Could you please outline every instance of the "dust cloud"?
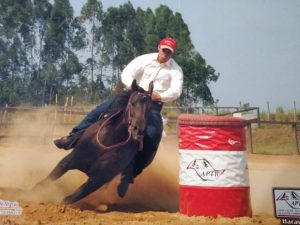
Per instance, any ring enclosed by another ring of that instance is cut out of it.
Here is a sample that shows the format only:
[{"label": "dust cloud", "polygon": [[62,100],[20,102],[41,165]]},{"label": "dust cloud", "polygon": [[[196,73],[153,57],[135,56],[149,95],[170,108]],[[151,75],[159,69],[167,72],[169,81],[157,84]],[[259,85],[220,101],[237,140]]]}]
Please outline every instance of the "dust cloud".
[{"label": "dust cloud", "polygon": [[[72,126],[67,127],[55,125],[55,121],[51,120],[47,111],[43,111],[33,114],[25,114],[14,119],[13,123],[10,127],[1,128],[1,134],[5,131],[5,135],[10,137],[0,139],[0,198],[5,198],[11,200],[19,200],[27,202],[49,202],[58,203],[66,196],[70,194],[78,188],[87,179],[86,175],[76,170],[68,172],[55,182],[51,183],[41,190],[37,191],[31,191],[35,184],[47,176],[60,160],[69,153],[69,151],[59,150],[52,144],[52,140],[68,133]],[[178,211],[178,158],[177,143],[174,139],[174,136],[168,136],[163,138],[156,157],[151,165],[145,169],[143,173],[136,178],[134,184],[130,185],[129,190],[125,198],[118,197],[116,190],[120,177],[118,176],[112,181],[76,204],[79,208],[87,208],[105,210],[109,207],[121,210],[123,209],[140,210],[144,209],[174,211]]]},{"label": "dust cloud", "polygon": [[[50,203],[59,204],[64,197],[72,193],[87,179],[86,175],[78,171],[70,171],[59,179],[38,192],[31,190],[37,182],[46,177],[61,159],[69,153],[69,151],[59,150],[52,143],[53,138],[65,135],[71,130],[72,126],[57,126],[45,111],[33,115],[29,114],[14,119],[14,125],[7,127],[1,127],[1,134],[9,135],[10,138],[0,138],[0,199],[14,200],[29,203]],[[162,139],[157,155],[152,164],[145,169],[143,173],[136,178],[134,184],[131,185],[125,198],[118,197],[116,187],[120,180],[119,176],[75,205],[82,209],[111,210],[125,211],[127,210],[136,211],[151,210],[173,212],[178,212],[179,205],[178,200],[178,182],[179,166],[177,137],[173,135],[168,135]],[[300,187],[300,156],[296,155],[288,156],[270,156],[249,154],[248,160],[252,209],[254,214],[266,213],[273,216],[272,187]]]},{"label": "dust cloud", "polygon": [[72,126],[57,126],[52,116],[46,110],[35,114],[23,114],[14,119],[14,125],[7,127],[0,126],[0,199],[19,202],[23,209],[22,216],[0,216],[0,224],[7,224],[21,225],[42,224],[47,225],[58,224],[65,225],[70,223],[75,224],[105,225],[112,224],[157,225],[161,224],[186,225],[212,224],[225,225],[233,224],[272,225],[281,223],[272,214],[271,185],[290,185],[299,186],[300,157],[279,158],[275,157],[265,158],[264,156],[250,155],[249,162],[251,197],[254,215],[252,218],[246,217],[236,218],[190,217],[178,213],[178,190],[179,186],[178,182],[179,166],[177,137],[173,135],[168,135],[162,139],[158,152],[152,164],[145,169],[143,173],[136,178],[134,184],[131,185],[125,198],[118,197],[116,190],[120,177],[118,176],[112,181],[72,206],[60,204],[63,198],[76,190],[87,178],[85,174],[75,170],[67,173],[56,181],[37,191],[31,191],[36,183],[45,178],[61,159],[70,152],[57,149],[52,143],[53,138],[65,135],[71,130]]}]

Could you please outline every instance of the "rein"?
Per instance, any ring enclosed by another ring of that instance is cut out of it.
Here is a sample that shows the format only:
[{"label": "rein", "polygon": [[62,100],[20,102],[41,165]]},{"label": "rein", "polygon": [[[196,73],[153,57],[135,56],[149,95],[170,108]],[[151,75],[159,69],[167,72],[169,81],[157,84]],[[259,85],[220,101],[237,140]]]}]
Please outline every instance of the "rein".
[{"label": "rein", "polygon": [[[114,113],[111,115],[106,119],[104,121],[100,127],[99,127],[97,132],[96,139],[98,145],[105,150],[111,149],[114,148],[121,147],[127,144],[130,140],[132,136],[130,128],[132,121],[130,116],[130,112],[132,105],[131,101],[134,95],[138,95],[149,96],[151,97],[151,95],[147,93],[143,93],[137,92],[139,93],[133,94],[131,95],[128,101],[127,107],[126,107],[125,111],[125,115],[129,116],[128,117],[128,134],[129,132],[128,138],[124,141],[110,146],[106,146],[100,142],[99,137],[100,131],[114,118],[122,112],[122,110],[119,110]],[[140,147],[141,148],[143,144],[144,143],[139,143]]]},{"label": "rein", "polygon": [[114,148],[123,146],[128,143],[131,138],[131,134],[129,130],[129,135],[127,139],[127,140],[124,141],[110,146],[106,146],[101,143],[99,139],[99,134],[102,129],[116,116],[122,112],[122,110],[118,110],[118,111],[114,113],[104,121],[100,127],[98,129],[96,137],[97,144],[102,148],[106,150]]}]

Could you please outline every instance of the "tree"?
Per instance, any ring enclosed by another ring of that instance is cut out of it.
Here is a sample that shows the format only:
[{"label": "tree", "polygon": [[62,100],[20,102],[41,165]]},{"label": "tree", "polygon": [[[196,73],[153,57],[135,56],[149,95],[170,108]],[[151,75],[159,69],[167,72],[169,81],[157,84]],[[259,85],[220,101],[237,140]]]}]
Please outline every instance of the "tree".
[{"label": "tree", "polygon": [[218,79],[219,75],[215,72],[214,68],[206,64],[205,60],[202,57],[198,52],[194,52],[190,58],[182,57],[178,57],[178,62],[182,67],[184,74],[184,81],[183,94],[180,99],[182,103],[191,104],[199,103],[201,100],[204,105],[208,105],[213,103],[214,101],[208,85],[210,82],[214,82]]},{"label": "tree", "polygon": [[18,105],[22,102],[28,102],[34,105],[41,105],[52,102],[56,92],[61,96],[68,94],[83,96],[85,102],[89,95],[93,103],[108,96],[120,82],[120,74],[125,66],[135,57],[145,53],[156,52],[158,42],[164,37],[173,37],[177,42],[177,50],[174,58],[182,68],[184,73],[184,81],[183,94],[178,103],[183,104],[197,104],[201,102],[206,105],[214,102],[209,86],[210,82],[216,82],[219,76],[212,66],[208,65],[199,53],[194,49],[189,30],[180,13],[171,11],[166,5],[161,5],[153,11],[149,8],[144,11],[140,8],[135,9],[129,1],[118,7],[109,7],[105,13],[100,0],[88,0],[82,9],[79,17],[73,19],[73,10],[68,0],[1,0],[0,5],[0,104]]},{"label": "tree", "polygon": [[90,70],[90,78],[91,82],[90,89],[90,93],[92,97],[93,100],[94,98],[94,89],[93,91],[94,83],[94,74],[96,69],[97,61],[97,54],[101,51],[101,48],[97,48],[100,49],[100,51],[96,52],[96,46],[97,44],[101,45],[101,36],[102,36],[99,30],[101,26],[103,17],[103,7],[101,1],[95,0],[88,0],[86,4],[83,6],[79,20],[82,24],[85,23],[86,27],[90,28],[89,32],[90,36],[87,36],[87,41],[86,41],[89,45],[90,56],[86,61],[87,66],[86,67],[86,71]]},{"label": "tree", "polygon": [[[0,54],[1,67],[0,71],[4,81],[3,94],[7,95],[2,98],[6,103],[14,105],[21,101],[26,91],[18,82],[26,81],[28,58],[26,54],[31,43],[30,28],[32,22],[30,17],[30,13],[32,9],[30,0],[20,1],[9,1],[5,0],[0,2],[0,8],[1,12],[0,17],[0,22],[1,52],[5,53],[5,55]],[[18,97],[17,93],[20,94]]]},{"label": "tree", "polygon": [[144,11],[140,8],[138,8],[137,11],[137,18],[143,29],[144,37],[144,50],[140,53],[152,52],[156,51],[157,45],[158,41],[159,43],[160,38],[156,32],[155,33],[156,27],[156,18],[152,10],[148,8],[146,11]]},{"label": "tree", "polygon": [[[67,85],[66,83],[67,88],[69,86],[69,82],[71,81],[73,76],[80,73],[82,69],[82,65],[80,64],[78,59],[76,55],[71,51],[69,51],[68,50],[67,55],[65,62],[64,61],[61,65],[60,73],[63,75],[61,77],[66,79]],[[65,93],[68,94],[68,93],[69,92]]]},{"label": "tree", "polygon": [[110,61],[113,69],[113,75],[111,79],[112,85],[115,86],[120,79],[119,75],[122,70],[127,63],[139,54],[144,51],[144,37],[142,28],[143,24],[140,24],[136,16],[135,10],[130,2],[129,2],[117,8],[113,7],[108,8],[103,21],[103,28],[104,42],[105,48],[110,57]]},{"label": "tree", "polygon": [[[57,91],[62,93],[63,95],[67,93],[69,82],[73,77],[74,73],[63,73],[67,70],[62,70],[67,65],[71,55],[73,58],[77,56],[72,53],[73,35],[72,31],[73,17],[73,10],[68,0],[55,0],[53,6],[51,10],[50,17],[47,22],[47,26],[48,28],[45,33],[44,46],[43,44],[42,57],[43,66],[40,73],[44,75],[40,78],[44,79],[43,92],[43,98],[42,102],[44,103],[47,98],[51,101],[51,97],[53,97],[53,90],[57,90]],[[72,62],[79,62],[77,60],[72,59]],[[49,75],[50,72],[54,74]],[[66,84],[66,89],[64,88]]]}]

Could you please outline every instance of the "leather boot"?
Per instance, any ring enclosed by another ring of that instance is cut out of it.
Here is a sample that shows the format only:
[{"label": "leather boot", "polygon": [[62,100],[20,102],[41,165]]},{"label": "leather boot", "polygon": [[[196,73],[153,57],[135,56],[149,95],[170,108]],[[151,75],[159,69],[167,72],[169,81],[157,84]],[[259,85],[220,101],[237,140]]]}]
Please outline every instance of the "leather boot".
[{"label": "leather boot", "polygon": [[75,133],[71,133],[67,136],[65,136],[59,139],[54,140],[54,143],[59,149],[63,149],[68,150],[73,148],[74,147],[81,136],[83,134],[84,130],[83,131],[79,131]]}]

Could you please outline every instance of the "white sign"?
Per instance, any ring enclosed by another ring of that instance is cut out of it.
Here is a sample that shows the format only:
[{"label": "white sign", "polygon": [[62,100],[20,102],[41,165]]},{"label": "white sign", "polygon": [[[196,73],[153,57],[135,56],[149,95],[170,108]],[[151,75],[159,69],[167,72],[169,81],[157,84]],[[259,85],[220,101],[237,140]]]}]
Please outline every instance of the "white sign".
[{"label": "white sign", "polygon": [[21,215],[23,210],[20,206],[18,202],[14,201],[1,200],[0,198],[0,215]]},{"label": "white sign", "polygon": [[286,188],[273,188],[273,195],[275,214],[276,218],[300,218],[300,189]]}]

